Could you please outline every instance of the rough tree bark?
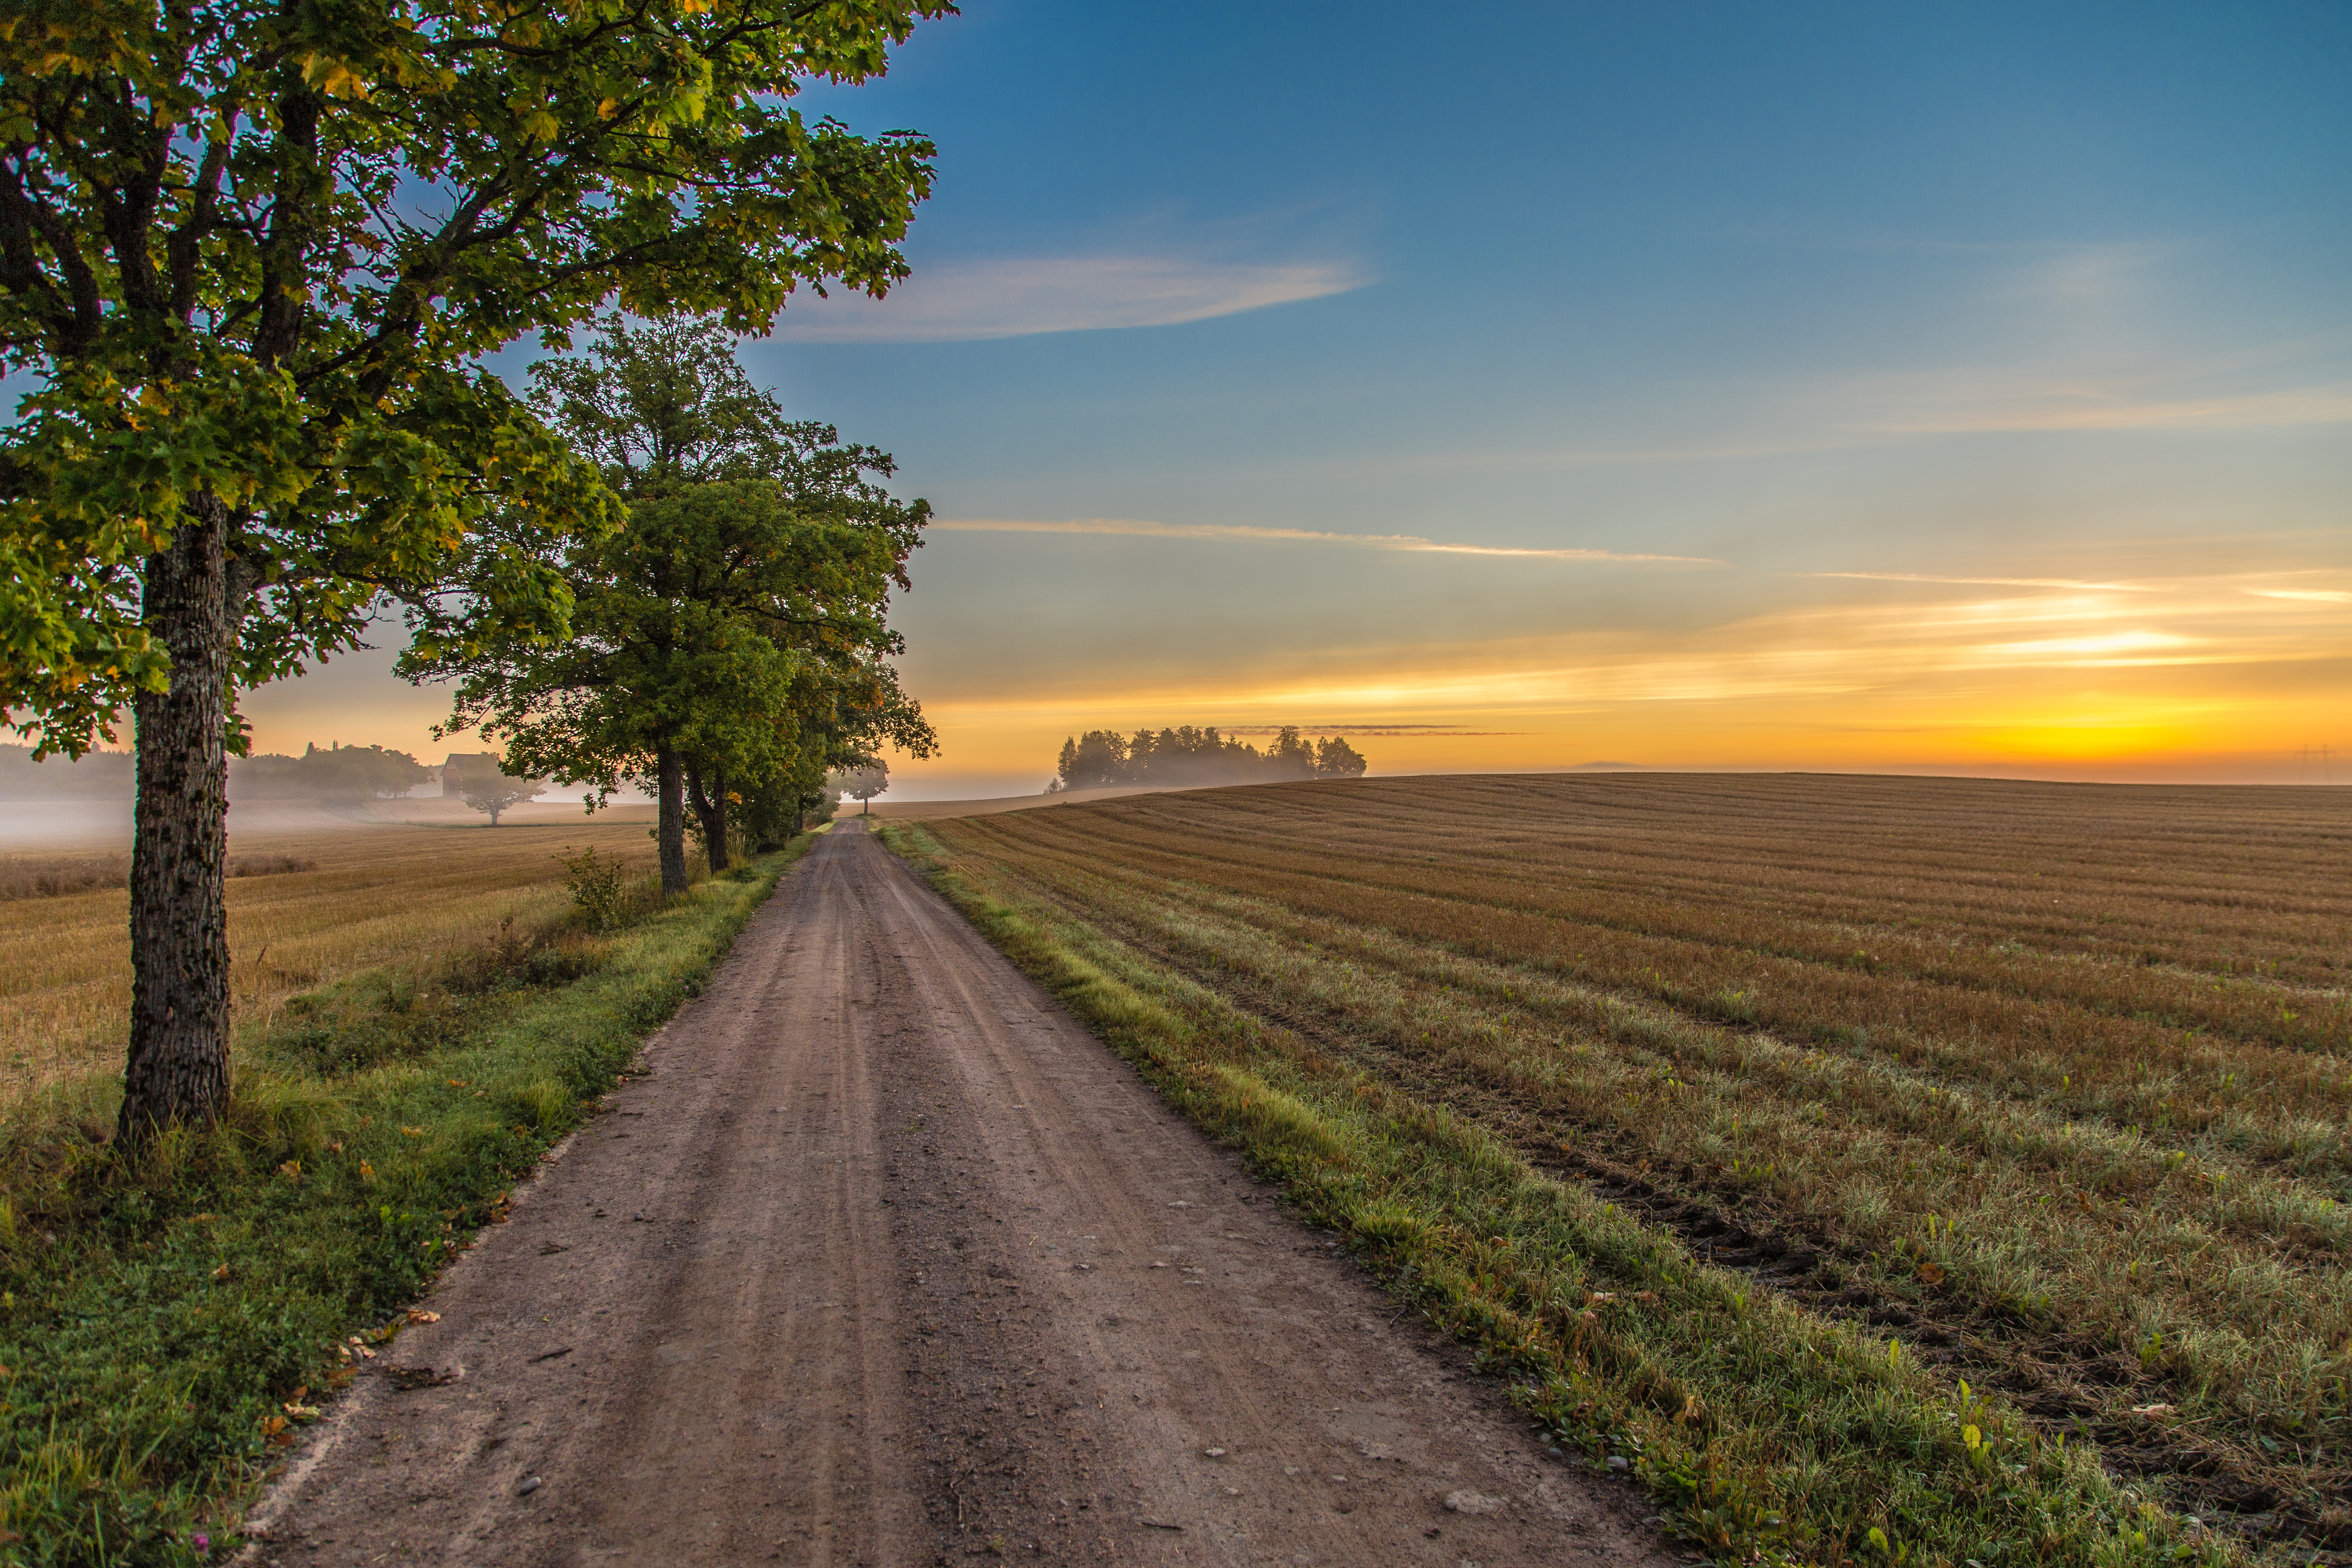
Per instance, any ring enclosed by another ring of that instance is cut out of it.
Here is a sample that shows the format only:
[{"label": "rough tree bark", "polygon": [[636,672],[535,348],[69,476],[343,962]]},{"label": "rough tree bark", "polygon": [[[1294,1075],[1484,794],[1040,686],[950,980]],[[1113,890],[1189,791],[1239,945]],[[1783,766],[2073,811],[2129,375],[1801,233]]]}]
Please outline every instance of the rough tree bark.
[{"label": "rough tree bark", "polygon": [[685,858],[681,760],[676,750],[665,744],[656,748],[657,845],[662,889],[665,897],[686,893],[688,884]]},{"label": "rough tree bark", "polygon": [[690,759],[685,765],[688,797],[696,815],[707,849],[709,869],[714,873],[727,869],[730,862],[727,841],[727,802],[723,768],[712,768],[708,791],[698,767]]},{"label": "rough tree bark", "polygon": [[117,1141],[134,1151],[160,1128],[175,1122],[207,1123],[220,1117],[228,1103],[229,972],[224,892],[226,828],[225,731],[229,701],[229,664],[236,633],[226,541],[231,522],[225,505],[201,497],[166,551],[148,561],[142,614],[173,659],[168,690],[141,694],[134,706],[137,784],[130,921],[134,995]]}]

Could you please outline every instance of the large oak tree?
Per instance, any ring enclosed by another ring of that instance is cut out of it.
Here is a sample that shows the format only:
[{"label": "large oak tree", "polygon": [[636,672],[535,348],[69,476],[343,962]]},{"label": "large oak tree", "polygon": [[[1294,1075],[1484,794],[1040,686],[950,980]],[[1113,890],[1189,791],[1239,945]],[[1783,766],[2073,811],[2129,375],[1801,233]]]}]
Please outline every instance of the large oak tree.
[{"label": "large oak tree", "polygon": [[910,586],[906,566],[930,513],[926,501],[898,501],[883,484],[894,469],[887,453],[841,442],[832,426],[794,420],[742,374],[725,330],[709,321],[638,327],[613,319],[585,355],[533,366],[533,400],[629,503],[628,526],[610,535],[560,542],[552,558],[576,595],[572,637],[559,643],[504,633],[461,650],[408,656],[408,674],[457,682],[451,725],[507,737],[509,764],[609,791],[628,777],[650,785],[658,803],[657,843],[665,891],[685,890],[685,810],[694,809],[714,870],[727,864],[729,795],[779,787],[886,744],[927,756],[936,740],[888,661],[904,645],[887,622],[892,592]]},{"label": "large oak tree", "polygon": [[896,247],[931,182],[930,145],[909,132],[863,139],[829,120],[809,123],[789,101],[804,80],[867,79],[940,0],[16,0],[0,18],[0,360],[37,384],[0,447],[0,700],[48,750],[79,755],[131,710],[140,784],[131,897],[134,1002],[120,1130],[133,1143],[163,1121],[216,1116],[227,1098],[228,971],[222,894],[225,753],[241,749],[236,692],[353,645],[386,593],[413,605],[415,646],[427,658],[562,632],[570,606],[553,540],[597,540],[618,521],[609,492],[477,360],[530,331],[561,346],[566,329],[613,300],[636,314],[714,313],[739,331],[764,327],[798,283],[835,279],[878,294],[907,270]]}]

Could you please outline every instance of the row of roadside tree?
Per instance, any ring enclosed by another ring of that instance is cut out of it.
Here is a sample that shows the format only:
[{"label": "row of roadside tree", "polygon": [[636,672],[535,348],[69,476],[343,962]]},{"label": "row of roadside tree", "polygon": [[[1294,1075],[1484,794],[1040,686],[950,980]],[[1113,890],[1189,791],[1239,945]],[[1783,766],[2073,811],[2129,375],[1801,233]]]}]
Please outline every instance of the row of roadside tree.
[{"label": "row of roadside tree", "polygon": [[[682,889],[687,809],[723,865],[735,830],[782,821],[833,765],[887,743],[927,752],[932,734],[897,686],[886,612],[929,510],[887,496],[888,458],[782,413],[743,383],[729,337],[765,331],[801,286],[884,293],[909,271],[898,247],[933,181],[934,147],[914,132],[866,136],[796,107],[804,85],[866,81],[944,0],[502,7],[465,0],[354,0],[332,5],[123,7],[36,0],[0,36],[0,364],[32,388],[0,435],[0,710],[45,752],[82,755],[131,722],[138,786],[130,896],[134,992],[118,1140],[135,1148],[167,1123],[215,1120],[227,1106],[230,994],[225,903],[226,759],[247,749],[238,694],[354,647],[392,605],[406,616],[405,674],[455,684],[454,721],[502,738],[510,768],[609,789],[642,778],[658,794],[663,882]],[[485,362],[528,335],[556,354],[520,396]],[[572,333],[603,321],[595,348],[571,358]]]}]

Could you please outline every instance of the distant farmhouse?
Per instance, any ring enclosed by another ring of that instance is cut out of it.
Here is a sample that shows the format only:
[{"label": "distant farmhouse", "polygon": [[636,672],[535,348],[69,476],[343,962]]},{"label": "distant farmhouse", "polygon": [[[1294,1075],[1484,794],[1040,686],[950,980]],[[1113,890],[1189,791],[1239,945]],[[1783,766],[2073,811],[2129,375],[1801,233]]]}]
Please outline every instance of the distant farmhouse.
[{"label": "distant farmhouse", "polygon": [[450,753],[441,769],[441,793],[444,797],[453,798],[460,795],[468,779],[486,781],[499,776],[502,773],[501,759],[491,752]]}]

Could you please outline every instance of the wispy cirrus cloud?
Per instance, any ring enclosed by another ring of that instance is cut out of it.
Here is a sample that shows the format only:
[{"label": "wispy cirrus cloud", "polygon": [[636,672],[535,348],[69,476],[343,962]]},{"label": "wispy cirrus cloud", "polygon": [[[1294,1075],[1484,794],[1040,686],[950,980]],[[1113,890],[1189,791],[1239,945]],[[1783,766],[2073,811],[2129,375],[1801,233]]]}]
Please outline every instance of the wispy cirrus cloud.
[{"label": "wispy cirrus cloud", "polygon": [[1118,536],[1247,542],[1297,542],[1392,552],[1597,563],[1641,563],[1687,565],[1724,565],[1713,558],[1614,552],[1591,549],[1496,546],[1434,541],[1421,536],[1354,534],[1327,531],[1223,524],[1171,524],[1145,520],[1099,519],[1045,521],[974,519],[934,521],[930,527],[946,531],[1033,533]]},{"label": "wispy cirrus cloud", "polygon": [[1096,330],[1174,325],[1348,292],[1372,281],[1369,273],[1350,262],[1231,263],[1169,256],[1102,255],[952,261],[923,267],[880,301],[851,291],[798,299],[777,319],[776,338],[805,342],[907,342],[965,341]]},{"label": "wispy cirrus cloud", "polygon": [[1817,578],[1981,586],[2007,586],[2074,590],[2136,592],[2151,591],[2133,584],[2057,578],[1958,576],[1920,574],[1848,571],[1793,574],[1790,575]]},{"label": "wispy cirrus cloud", "polygon": [[1910,434],[1943,434],[2240,428],[2352,423],[2352,382],[2333,384],[2231,395],[2200,397],[2144,398],[2102,387],[2059,388],[2007,398],[1984,405],[1928,412],[1881,425],[1878,428]]}]

